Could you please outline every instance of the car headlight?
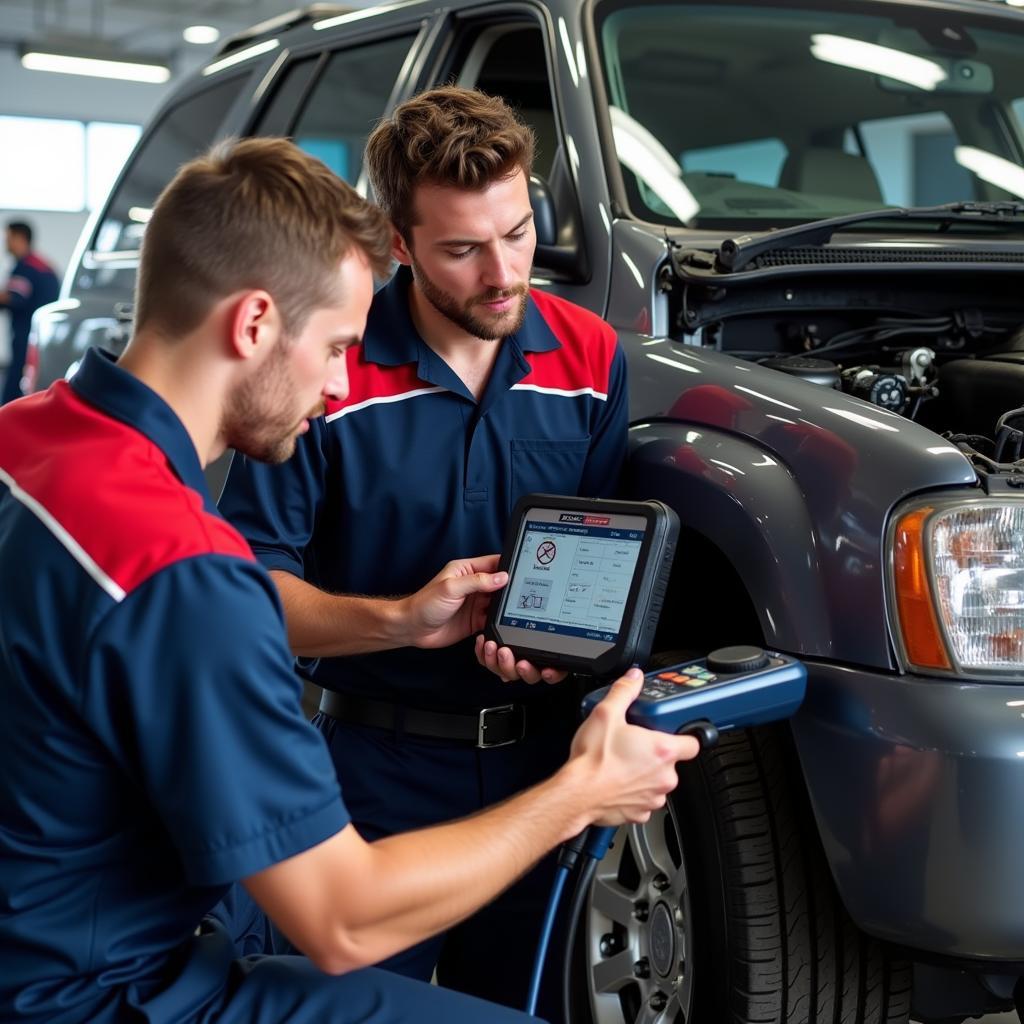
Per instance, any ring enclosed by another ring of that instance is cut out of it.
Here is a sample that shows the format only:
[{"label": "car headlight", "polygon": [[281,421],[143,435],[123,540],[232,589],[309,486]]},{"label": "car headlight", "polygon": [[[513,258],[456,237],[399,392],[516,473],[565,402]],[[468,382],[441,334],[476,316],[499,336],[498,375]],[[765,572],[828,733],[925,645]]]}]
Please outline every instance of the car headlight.
[{"label": "car headlight", "polygon": [[979,499],[947,504],[936,501],[906,509],[897,516],[892,534],[892,586],[896,614],[895,631],[907,666],[964,674],[1020,673],[1024,668],[1024,500]]}]

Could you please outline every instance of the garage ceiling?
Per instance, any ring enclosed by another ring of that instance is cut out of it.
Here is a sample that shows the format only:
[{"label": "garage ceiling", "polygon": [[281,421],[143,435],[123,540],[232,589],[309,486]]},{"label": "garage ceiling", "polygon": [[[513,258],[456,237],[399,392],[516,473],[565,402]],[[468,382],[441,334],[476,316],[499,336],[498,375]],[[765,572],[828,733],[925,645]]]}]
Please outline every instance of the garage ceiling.
[{"label": "garage ceiling", "polygon": [[[261,21],[302,5],[288,0],[0,0],[0,47],[17,48],[27,43],[101,48],[123,56],[159,57],[180,68],[208,58],[228,37]],[[183,41],[182,31],[185,27],[196,24],[211,25],[221,31],[221,41],[215,44],[196,47]],[[352,7],[370,6],[367,0],[351,0]]]}]

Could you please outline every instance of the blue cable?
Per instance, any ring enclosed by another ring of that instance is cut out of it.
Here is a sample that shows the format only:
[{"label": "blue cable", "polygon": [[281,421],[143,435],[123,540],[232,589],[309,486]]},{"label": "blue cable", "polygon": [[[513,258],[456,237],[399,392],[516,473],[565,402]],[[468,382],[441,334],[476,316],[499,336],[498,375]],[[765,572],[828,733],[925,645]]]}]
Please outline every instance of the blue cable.
[{"label": "blue cable", "polygon": [[609,827],[591,826],[587,832],[582,851],[583,855],[595,861],[602,860],[610,846],[618,827]]},{"label": "blue cable", "polygon": [[562,894],[568,877],[581,854],[594,864],[603,858],[616,832],[616,828],[591,826],[564,844],[559,853],[557,870],[547,905],[531,978],[526,1010],[529,1015],[535,1016],[543,970]]},{"label": "blue cable", "polygon": [[535,1016],[540,987],[547,951],[553,930],[561,895],[571,868],[561,863],[558,867],[546,910],[539,943],[532,973],[526,1011],[530,1016]]}]

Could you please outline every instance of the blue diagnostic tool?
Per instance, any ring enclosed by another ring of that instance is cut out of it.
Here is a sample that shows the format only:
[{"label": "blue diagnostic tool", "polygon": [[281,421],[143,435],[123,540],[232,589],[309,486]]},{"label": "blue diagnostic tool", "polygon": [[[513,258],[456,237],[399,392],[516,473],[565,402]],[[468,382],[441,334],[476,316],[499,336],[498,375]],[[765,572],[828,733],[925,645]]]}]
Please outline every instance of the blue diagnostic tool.
[{"label": "blue diagnostic tool", "polygon": [[[799,708],[806,692],[806,670],[802,663],[788,656],[749,645],[715,649],[705,658],[695,658],[646,673],[641,692],[625,714],[631,723],[662,732],[695,735],[703,749],[715,746],[720,732],[771,723],[791,717]],[[559,856],[559,866],[537,952],[527,1003],[527,1013],[535,1013],[545,958],[564,880],[582,855],[585,865],[578,880],[569,916],[563,969],[564,985],[563,996],[565,1019],[570,1020],[571,960],[577,923],[597,865],[615,838],[616,828],[592,826],[564,845]],[[586,717],[609,691],[607,686],[587,694],[581,706]]]},{"label": "blue diagnostic tool", "polygon": [[[697,658],[648,672],[640,695],[627,711],[627,721],[663,732],[695,734],[703,747],[714,746],[719,732],[759,725],[788,718],[798,710],[806,691],[806,670],[800,662],[787,656],[747,645],[717,649],[705,658]],[[605,687],[587,694],[583,702],[583,713],[587,715],[608,691]]]}]

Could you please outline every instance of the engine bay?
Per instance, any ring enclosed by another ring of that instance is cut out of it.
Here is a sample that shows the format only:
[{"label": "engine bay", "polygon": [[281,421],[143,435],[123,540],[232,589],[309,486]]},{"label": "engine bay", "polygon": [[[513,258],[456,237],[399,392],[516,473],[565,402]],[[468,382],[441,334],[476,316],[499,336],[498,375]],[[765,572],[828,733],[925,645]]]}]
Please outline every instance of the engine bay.
[{"label": "engine bay", "polygon": [[711,283],[703,273],[698,280],[674,259],[676,272],[663,280],[677,337],[686,344],[714,348],[824,387],[834,389],[915,421],[942,435],[966,435],[994,442],[1001,416],[1024,405],[1024,314],[1006,273],[983,275],[971,266],[956,274],[905,266],[890,275],[833,267],[830,274],[746,274],[733,282],[724,274]]}]

